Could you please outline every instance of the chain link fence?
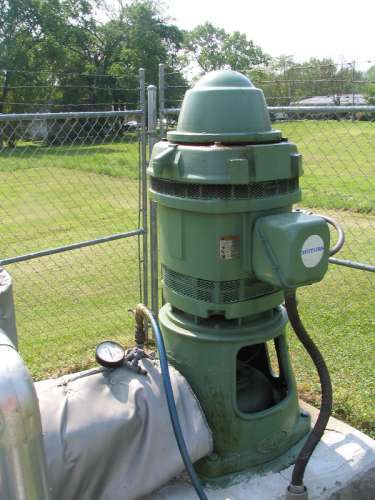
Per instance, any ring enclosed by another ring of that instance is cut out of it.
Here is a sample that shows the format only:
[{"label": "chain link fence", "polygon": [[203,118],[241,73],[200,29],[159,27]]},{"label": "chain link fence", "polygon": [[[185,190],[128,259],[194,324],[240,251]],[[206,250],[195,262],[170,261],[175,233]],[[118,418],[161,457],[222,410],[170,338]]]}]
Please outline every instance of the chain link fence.
[{"label": "chain link fence", "polygon": [[[329,215],[339,222],[346,234],[346,241],[342,250],[333,258],[327,274],[322,282],[311,287],[306,287],[299,291],[301,311],[309,329],[324,355],[331,373],[334,390],[334,414],[373,436],[375,436],[375,335],[375,140],[375,106],[350,107],[337,106],[321,108],[269,108],[274,127],[282,130],[284,136],[296,143],[303,157],[304,174],[301,180],[302,194],[302,206],[316,213]],[[319,404],[319,386],[310,363],[297,342],[291,337],[292,351],[303,397],[315,404]],[[335,233],[331,237],[335,242]]]},{"label": "chain link fence", "polygon": [[13,277],[20,349],[27,365],[36,379],[84,368],[92,364],[96,345],[100,340],[110,338],[119,340],[124,344],[132,342],[132,318],[128,309],[147,297],[147,213],[145,173],[146,158],[145,99],[144,74],[140,74],[139,109],[119,111],[20,114],[0,114],[0,208],[1,218],[0,265],[8,270]]},{"label": "chain link fence", "polygon": [[[158,309],[160,291],[158,270],[156,206],[151,203],[149,228],[146,173],[147,156],[154,142],[177,124],[180,101],[186,89],[182,86],[168,88],[168,76],[161,64],[158,93],[156,87],[149,87],[147,113],[144,74],[140,73],[139,104],[135,110],[21,114],[0,114],[0,207],[1,219],[0,262],[14,278],[16,306],[21,353],[36,379],[84,368],[92,364],[95,346],[101,339],[110,338],[131,344],[133,321],[128,309],[141,299],[146,302],[149,294],[154,312]],[[375,107],[366,106],[284,107],[269,107],[272,124],[297,145],[304,158],[304,174],[301,180],[303,208],[333,216],[343,225],[346,233],[346,245],[322,282],[299,292],[302,312],[312,333],[321,347],[336,380],[336,414],[365,430],[372,429],[375,411],[364,401],[371,401],[375,395],[374,351],[375,309],[374,299],[375,283],[375,205]],[[313,370],[297,343],[292,341],[292,351],[305,399],[315,403],[318,392]],[[151,247],[150,274],[147,256],[150,242]]]}]

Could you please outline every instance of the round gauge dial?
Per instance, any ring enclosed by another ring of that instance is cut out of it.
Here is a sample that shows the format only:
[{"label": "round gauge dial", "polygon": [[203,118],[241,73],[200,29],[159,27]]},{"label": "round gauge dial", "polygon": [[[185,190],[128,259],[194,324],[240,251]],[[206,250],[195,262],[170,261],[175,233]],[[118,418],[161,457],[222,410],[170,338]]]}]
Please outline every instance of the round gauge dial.
[{"label": "round gauge dial", "polygon": [[96,351],[96,359],[99,364],[105,367],[110,368],[115,368],[121,366],[123,363],[125,355],[125,351],[123,347],[119,343],[112,341],[104,341],[97,346]]}]

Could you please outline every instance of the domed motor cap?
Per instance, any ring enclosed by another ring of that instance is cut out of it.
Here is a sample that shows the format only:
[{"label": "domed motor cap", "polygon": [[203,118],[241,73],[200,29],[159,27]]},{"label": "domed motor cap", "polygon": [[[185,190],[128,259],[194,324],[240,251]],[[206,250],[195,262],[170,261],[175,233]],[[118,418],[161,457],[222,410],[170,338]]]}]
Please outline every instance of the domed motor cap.
[{"label": "domed motor cap", "polygon": [[195,87],[186,92],[180,113],[176,131],[167,132],[168,141],[180,143],[210,143],[214,142],[235,143],[262,143],[276,141],[281,139],[281,131],[271,130],[271,124],[263,93],[260,89],[255,88],[248,78],[240,73],[228,70],[210,72],[199,80]]}]

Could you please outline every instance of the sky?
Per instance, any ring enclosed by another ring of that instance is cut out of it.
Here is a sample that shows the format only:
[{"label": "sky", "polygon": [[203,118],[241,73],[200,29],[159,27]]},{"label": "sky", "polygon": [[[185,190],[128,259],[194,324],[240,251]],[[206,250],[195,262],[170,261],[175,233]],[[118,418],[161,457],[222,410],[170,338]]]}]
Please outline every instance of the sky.
[{"label": "sky", "polygon": [[[338,63],[355,60],[361,62],[375,60],[374,38],[375,32],[375,0],[363,0],[316,0],[308,2],[301,0],[255,0],[231,0],[227,1],[211,0],[164,0],[165,12],[181,28],[190,29],[207,21],[230,32],[236,30],[244,33],[265,51],[274,57],[281,55],[294,55],[298,63],[313,57],[323,58],[328,56]],[[363,62],[358,69],[365,69],[372,64]]]}]

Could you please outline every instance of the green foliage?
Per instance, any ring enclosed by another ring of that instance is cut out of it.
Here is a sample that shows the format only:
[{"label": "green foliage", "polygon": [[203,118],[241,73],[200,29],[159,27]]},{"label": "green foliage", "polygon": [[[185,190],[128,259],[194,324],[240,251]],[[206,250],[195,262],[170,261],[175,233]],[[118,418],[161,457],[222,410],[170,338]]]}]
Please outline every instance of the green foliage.
[{"label": "green foliage", "polygon": [[316,96],[333,96],[338,106],[340,103],[340,95],[349,93],[358,92],[358,85],[354,82],[363,81],[363,74],[355,69],[355,66],[351,63],[337,65],[331,58],[316,59],[318,58],[312,58],[300,64],[295,63],[292,56],[285,55],[274,59],[258,74],[252,70],[249,75],[253,77],[254,82],[263,89],[268,101],[269,105],[282,105],[286,106],[292,103],[305,98]]},{"label": "green foliage", "polygon": [[269,57],[257,46],[252,41],[247,39],[246,35],[237,31],[232,33],[228,33],[223,29],[216,27],[209,22],[196,27],[185,35],[185,50],[187,55],[190,60],[198,64],[204,72],[228,68],[236,70],[243,70],[269,61]]},{"label": "green foliage", "polygon": [[[158,63],[165,62],[170,70],[176,69],[176,55],[182,44],[182,33],[176,26],[168,24],[152,0],[134,0],[125,4],[106,22],[100,23],[95,16],[95,10],[101,0],[0,0],[0,71],[0,112],[22,112],[69,109],[115,109],[136,108],[139,100],[138,69],[145,68],[148,81],[157,81]],[[185,83],[181,74],[176,83]]]},{"label": "green foliage", "polygon": [[137,107],[139,99],[138,72],[140,67],[145,68],[147,83],[156,83],[158,79],[158,63],[165,63],[168,88],[166,105],[174,107],[179,104],[186,88],[185,70],[189,66],[194,73],[198,69],[204,72],[226,68],[242,71],[263,89],[270,105],[287,105],[306,97],[318,95],[338,95],[355,91],[356,87],[353,81],[362,80],[369,82],[363,93],[368,94],[370,103],[374,103],[374,92],[375,68],[370,68],[365,75],[357,71],[354,64],[337,65],[330,59],[311,59],[297,66],[292,56],[286,55],[272,59],[242,33],[237,31],[230,33],[208,22],[184,32],[166,18],[157,0],[118,0],[117,8],[107,9],[107,19],[101,22],[95,13],[106,5],[104,0],[0,0],[0,112],[27,112],[72,110],[127,109]]},{"label": "green foliage", "polygon": [[371,66],[367,71],[365,77],[366,75],[366,80],[369,82],[366,88],[366,92],[367,100],[368,104],[373,105],[375,105],[375,66]]},{"label": "green foliage", "polygon": [[71,54],[95,26],[95,22],[92,12],[92,4],[85,0],[2,0],[0,7],[0,67],[5,70],[3,76],[0,108],[0,112],[19,111],[30,111],[29,105],[41,102],[47,105],[56,98],[55,92],[59,98],[63,88],[58,76],[59,72],[64,72],[70,69]]},{"label": "green foliage", "polygon": [[368,104],[373,105],[375,105],[375,84],[369,84],[367,87],[367,100]]}]

